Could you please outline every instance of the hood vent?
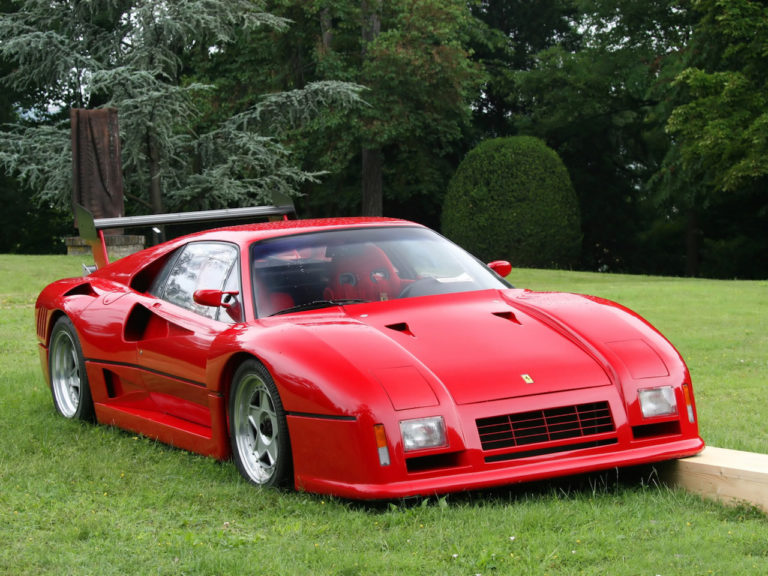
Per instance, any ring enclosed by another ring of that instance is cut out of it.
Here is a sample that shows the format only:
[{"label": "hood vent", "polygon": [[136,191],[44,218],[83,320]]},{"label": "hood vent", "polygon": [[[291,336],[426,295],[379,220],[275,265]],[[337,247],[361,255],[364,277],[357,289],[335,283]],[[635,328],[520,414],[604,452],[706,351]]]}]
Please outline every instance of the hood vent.
[{"label": "hood vent", "polygon": [[387,328],[397,332],[400,332],[409,336],[416,337],[411,331],[407,323],[401,322],[402,323],[397,323],[386,325]]},{"label": "hood vent", "polygon": [[494,312],[493,315],[503,319],[508,320],[518,325],[521,325],[521,322],[516,318],[515,314],[511,311],[505,311],[503,312]]}]

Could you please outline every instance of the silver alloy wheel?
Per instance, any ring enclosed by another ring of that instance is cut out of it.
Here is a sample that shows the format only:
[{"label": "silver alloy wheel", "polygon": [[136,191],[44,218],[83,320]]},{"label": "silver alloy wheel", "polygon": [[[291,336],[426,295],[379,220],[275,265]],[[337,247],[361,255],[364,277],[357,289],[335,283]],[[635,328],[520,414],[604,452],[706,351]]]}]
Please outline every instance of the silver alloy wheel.
[{"label": "silver alloy wheel", "polygon": [[272,396],[265,382],[258,374],[248,373],[241,380],[235,394],[233,414],[233,433],[238,456],[247,475],[255,484],[268,484],[273,479],[280,455],[278,434],[279,430],[278,418]]},{"label": "silver alloy wheel", "polygon": [[81,402],[82,384],[80,373],[78,354],[74,341],[70,333],[65,330],[56,330],[50,345],[50,374],[52,390],[60,413],[67,418],[72,418],[76,415]]}]

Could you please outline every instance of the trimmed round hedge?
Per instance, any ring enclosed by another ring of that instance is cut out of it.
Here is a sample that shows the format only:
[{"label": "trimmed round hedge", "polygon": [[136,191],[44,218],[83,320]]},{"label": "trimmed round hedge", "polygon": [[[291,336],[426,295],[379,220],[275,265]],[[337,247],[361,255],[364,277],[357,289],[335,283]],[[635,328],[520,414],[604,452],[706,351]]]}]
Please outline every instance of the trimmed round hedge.
[{"label": "trimmed round hedge", "polygon": [[459,166],[449,185],[443,207],[442,220],[442,233],[484,261],[504,259],[519,267],[567,268],[576,264],[580,255],[581,239],[579,205],[568,172],[557,153],[537,138],[520,136],[484,141],[469,153]]}]

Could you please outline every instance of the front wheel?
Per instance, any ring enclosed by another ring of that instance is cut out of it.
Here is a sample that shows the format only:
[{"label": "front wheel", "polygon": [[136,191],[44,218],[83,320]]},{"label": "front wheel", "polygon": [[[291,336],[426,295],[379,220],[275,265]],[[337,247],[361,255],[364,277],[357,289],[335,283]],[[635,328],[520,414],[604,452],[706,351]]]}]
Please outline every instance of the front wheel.
[{"label": "front wheel", "polygon": [[60,414],[67,418],[85,420],[93,420],[94,414],[94,408],[83,356],[79,340],[75,329],[69,318],[62,316],[56,321],[52,330],[49,349],[49,370],[51,389],[55,407]]},{"label": "front wheel", "polygon": [[285,413],[275,384],[266,368],[255,360],[248,360],[241,365],[234,375],[229,404],[230,428],[230,441],[234,461],[239,471],[249,482],[264,486],[284,485],[292,475],[292,460]]}]

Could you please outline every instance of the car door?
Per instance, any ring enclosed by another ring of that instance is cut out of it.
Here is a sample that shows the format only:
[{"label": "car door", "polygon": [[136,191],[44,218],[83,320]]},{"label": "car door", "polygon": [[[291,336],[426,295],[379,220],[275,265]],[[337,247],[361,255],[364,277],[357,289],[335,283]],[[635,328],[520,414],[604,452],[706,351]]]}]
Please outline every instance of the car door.
[{"label": "car door", "polygon": [[[153,287],[147,301],[148,309],[144,314],[142,336],[136,340],[137,362],[142,370],[144,384],[158,412],[208,427],[211,425],[206,371],[211,344],[218,335],[232,326],[239,318],[230,316],[225,307],[202,306],[194,301],[193,293],[200,289],[226,290],[240,292],[240,279],[237,246],[221,242],[193,242],[181,249],[179,254],[169,262]],[[240,295],[234,295],[230,311],[243,309],[235,303]]]}]

